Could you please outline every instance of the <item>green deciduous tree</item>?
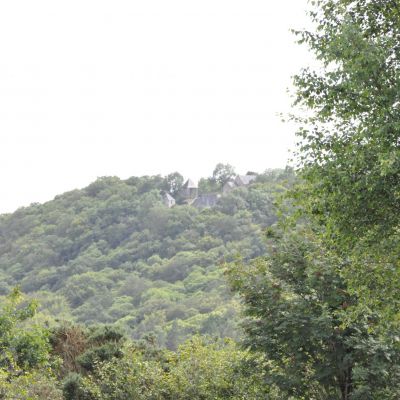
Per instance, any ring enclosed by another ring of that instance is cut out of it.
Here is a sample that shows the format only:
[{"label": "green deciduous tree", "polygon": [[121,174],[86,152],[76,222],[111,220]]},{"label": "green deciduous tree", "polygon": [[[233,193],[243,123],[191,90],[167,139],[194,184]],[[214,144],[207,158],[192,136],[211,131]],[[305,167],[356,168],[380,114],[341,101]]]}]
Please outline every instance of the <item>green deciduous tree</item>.
[{"label": "green deciduous tree", "polygon": [[226,164],[218,163],[215,168],[212,176],[213,180],[221,186],[221,187],[227,182],[235,176],[235,172],[234,168],[230,164]]},{"label": "green deciduous tree", "polygon": [[18,288],[14,288],[8,296],[0,299],[0,400],[35,400],[48,399],[61,400],[62,396],[51,370],[53,362],[50,358],[50,348],[47,330],[33,323],[32,318],[36,312],[37,305],[35,301],[26,302]]},{"label": "green deciduous tree", "polygon": [[247,319],[243,322],[246,335],[245,343],[251,350],[265,354],[267,382],[277,384],[283,393],[281,398],[312,399],[361,399],[395,399],[399,394],[399,354],[394,337],[391,346],[376,334],[371,333],[371,327],[378,322],[376,314],[366,314],[351,323],[345,324],[347,308],[357,303],[357,299],[349,293],[346,283],[338,272],[347,263],[325,248],[311,228],[301,227],[291,232],[270,231],[273,236],[269,244],[269,256],[244,266],[240,263],[231,269],[228,275],[233,288],[241,294]]},{"label": "green deciduous tree", "polygon": [[163,187],[162,185],[163,190],[164,190],[170,193],[174,196],[178,195],[183,186],[184,180],[183,176],[179,173],[175,172],[168,175],[164,178]]},{"label": "green deciduous tree", "polygon": [[399,239],[400,211],[400,17],[398,1],[342,0],[320,0],[313,2],[314,8],[310,15],[316,27],[314,31],[298,32],[300,41],[307,44],[320,62],[320,68],[304,70],[295,77],[296,103],[307,110],[306,117],[297,119],[301,123],[299,157],[306,186],[302,191],[302,205],[310,215],[327,227],[328,236],[339,251],[353,257],[351,267],[344,271],[348,281],[362,301],[363,306],[383,310],[388,316],[386,321],[393,321],[398,313],[400,278],[400,244]]},{"label": "green deciduous tree", "polygon": [[33,324],[23,325],[35,315],[37,306],[35,301],[28,302],[27,304],[21,304],[23,299],[21,292],[18,288],[15,288],[7,297],[3,298],[0,308],[0,369],[4,369],[11,373],[22,368],[30,368],[42,365],[48,360],[49,354],[48,333],[43,329]]}]

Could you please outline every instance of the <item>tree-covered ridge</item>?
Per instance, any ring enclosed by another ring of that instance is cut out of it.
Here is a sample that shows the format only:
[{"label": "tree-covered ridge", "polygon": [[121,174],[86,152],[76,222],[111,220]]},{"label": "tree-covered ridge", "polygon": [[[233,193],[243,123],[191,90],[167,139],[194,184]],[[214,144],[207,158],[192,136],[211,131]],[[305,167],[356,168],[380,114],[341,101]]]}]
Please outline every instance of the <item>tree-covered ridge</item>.
[{"label": "tree-covered ridge", "polygon": [[[235,320],[237,313],[237,303],[226,288],[221,266],[224,262],[233,260],[239,253],[246,261],[265,253],[262,230],[276,221],[274,201],[294,179],[293,172],[276,170],[259,175],[256,181],[247,187],[237,188],[222,197],[214,208],[201,210],[188,205],[178,205],[169,209],[162,202],[162,191],[171,186],[171,177],[175,179],[180,174],[171,174],[167,176],[135,177],[124,180],[114,177],[101,178],[82,190],[75,190],[56,197],[53,201],[20,209],[12,214],[0,216],[0,254],[1,294],[6,294],[18,283],[23,291],[39,299],[42,311],[59,319],[71,319],[81,323],[116,323],[124,327],[134,339],[150,333],[156,336],[160,344],[172,347],[194,333],[206,333],[222,337],[235,335]],[[209,178],[208,182],[218,187],[218,183]]]}]

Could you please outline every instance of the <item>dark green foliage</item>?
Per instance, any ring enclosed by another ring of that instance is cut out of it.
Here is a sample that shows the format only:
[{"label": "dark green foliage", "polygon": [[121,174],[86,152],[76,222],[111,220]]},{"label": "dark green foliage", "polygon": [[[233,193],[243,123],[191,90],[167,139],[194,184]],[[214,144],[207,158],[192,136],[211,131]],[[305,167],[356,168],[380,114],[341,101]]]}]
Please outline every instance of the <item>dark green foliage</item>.
[{"label": "dark green foliage", "polygon": [[212,179],[221,187],[230,180],[236,176],[234,169],[231,165],[219,163],[220,164],[217,164],[213,172]]},{"label": "dark green foliage", "polygon": [[167,192],[168,192],[174,197],[178,196],[180,191],[182,188],[184,182],[184,178],[183,177],[180,173],[176,172],[168,175],[164,178],[164,180],[162,188]]},{"label": "dark green foliage", "polygon": [[63,380],[63,395],[65,400],[95,400],[95,397],[91,395],[85,387],[82,376],[76,373],[71,373]]},{"label": "dark green foliage", "polygon": [[117,326],[94,326],[87,328],[75,325],[64,325],[56,328],[51,333],[50,340],[53,354],[59,357],[62,361],[62,366],[59,373],[64,376],[71,372],[78,372],[85,374],[94,370],[97,364],[117,358],[122,358],[126,337]]},{"label": "dark green foliage", "polygon": [[95,367],[97,363],[101,362],[108,361],[114,358],[121,358],[123,354],[122,350],[126,338],[118,328],[110,326],[104,326],[102,327],[95,327],[90,329],[87,335],[86,342],[87,349],[77,358],[78,364],[86,371],[92,371]]},{"label": "dark green foliage", "polygon": [[198,183],[200,193],[215,193],[219,191],[220,189],[220,185],[211,177],[207,178],[201,178]]},{"label": "dark green foliage", "polygon": [[347,264],[324,247],[316,234],[311,229],[304,227],[292,232],[275,232],[270,242],[270,257],[253,262],[243,267],[239,262],[228,274],[233,288],[242,295],[247,319],[244,323],[246,335],[245,343],[250,349],[264,354],[267,366],[266,375],[268,381],[279,386],[284,394],[297,398],[348,399],[383,399],[384,392],[399,393],[400,355],[394,337],[390,342],[373,333],[371,328],[380,322],[377,315],[368,313],[349,323],[347,319],[346,309],[357,303],[357,299],[349,293],[345,282],[338,272]]}]

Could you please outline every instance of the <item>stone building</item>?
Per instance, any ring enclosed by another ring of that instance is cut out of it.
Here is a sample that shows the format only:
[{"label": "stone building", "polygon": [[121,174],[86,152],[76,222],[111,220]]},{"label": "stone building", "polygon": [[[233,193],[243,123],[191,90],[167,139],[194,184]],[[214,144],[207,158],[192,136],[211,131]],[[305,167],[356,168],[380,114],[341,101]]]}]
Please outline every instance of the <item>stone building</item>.
[{"label": "stone building", "polygon": [[236,186],[240,187],[249,185],[250,183],[254,181],[257,177],[256,175],[239,175],[235,178],[235,182]]},{"label": "stone building", "polygon": [[188,179],[184,184],[182,187],[180,194],[183,198],[187,201],[193,200],[198,197],[198,186],[190,179]]},{"label": "stone building", "polygon": [[168,193],[166,191],[163,195],[163,201],[164,205],[170,208],[174,206],[176,202],[175,203],[175,199]]},{"label": "stone building", "polygon": [[229,181],[224,184],[222,191],[224,195],[230,192],[236,187],[237,187],[236,183],[232,180]]},{"label": "stone building", "polygon": [[207,208],[214,207],[217,203],[220,197],[220,195],[213,193],[209,193],[211,194],[202,194],[200,195],[190,204],[194,206],[194,207],[202,209],[203,208]]}]

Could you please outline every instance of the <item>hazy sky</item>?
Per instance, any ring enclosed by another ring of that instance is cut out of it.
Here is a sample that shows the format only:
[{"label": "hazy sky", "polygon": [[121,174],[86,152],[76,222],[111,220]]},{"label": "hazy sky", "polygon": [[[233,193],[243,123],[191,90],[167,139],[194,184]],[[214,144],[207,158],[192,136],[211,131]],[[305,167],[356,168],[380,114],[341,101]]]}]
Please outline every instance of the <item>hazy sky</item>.
[{"label": "hazy sky", "polygon": [[255,0],[121,0],[107,1],[95,0],[45,1],[44,0],[0,1],[0,175],[1,181],[0,212],[8,212],[32,202],[43,202],[62,192],[87,185],[99,176],[116,175],[125,178],[135,175],[164,174],[177,170],[186,176],[197,178],[210,175],[217,162],[231,163],[240,172],[284,166],[294,142],[293,127],[281,123],[277,113],[288,111],[290,103],[286,90],[290,85],[290,77],[312,58],[295,43],[289,29],[307,25],[307,0],[283,0],[277,1]]}]

